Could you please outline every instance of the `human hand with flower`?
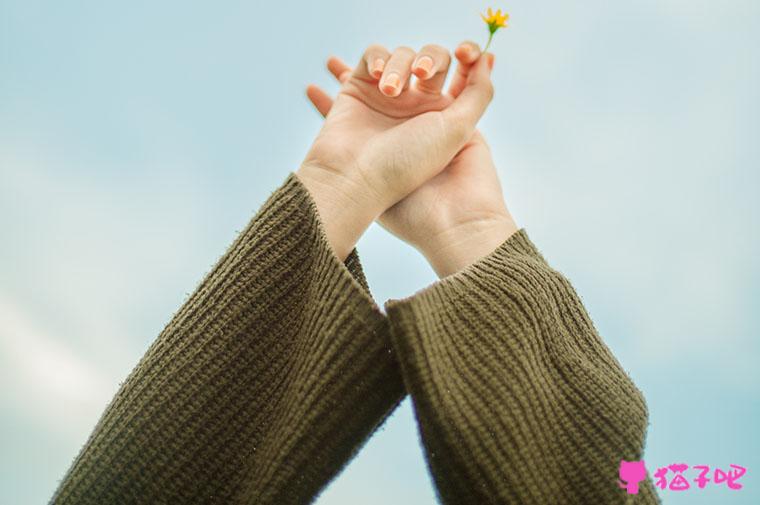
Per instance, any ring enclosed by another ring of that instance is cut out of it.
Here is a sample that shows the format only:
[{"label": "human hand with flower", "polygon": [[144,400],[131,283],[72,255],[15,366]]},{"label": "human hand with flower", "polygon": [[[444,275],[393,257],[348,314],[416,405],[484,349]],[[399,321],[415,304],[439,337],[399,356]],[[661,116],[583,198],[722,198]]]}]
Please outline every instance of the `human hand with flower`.
[{"label": "human hand with flower", "polygon": [[[377,221],[392,233],[415,247],[423,253],[440,277],[453,273],[492,251],[518,229],[505,205],[501,188],[490,151],[482,134],[476,129],[457,152],[452,155],[443,169],[381,214]],[[482,53],[475,42],[464,42],[457,47],[454,53],[458,61],[457,68],[447,93],[442,95],[441,87],[444,76],[439,77],[441,84],[436,86],[437,93],[427,98],[426,105],[446,103],[455,99],[462,93],[471,73],[477,69],[475,65],[483,60],[493,62],[492,54],[481,59]],[[306,92],[318,111],[329,118],[332,114],[333,100],[321,89],[310,85]],[[326,66],[340,82],[348,82],[353,70],[337,58],[330,58]],[[391,102],[396,107],[407,105],[402,102]],[[438,51],[439,56],[445,59],[443,51]]]},{"label": "human hand with flower", "polygon": [[[331,59],[328,66],[341,78],[342,86],[334,101],[316,87],[309,88],[309,96],[326,115],[325,123],[296,174],[310,192],[316,204],[329,241],[338,257],[344,259],[369,225],[395,204],[441,172],[472,138],[476,124],[492,98],[493,88],[490,79],[492,57],[472,59],[466,72],[460,68],[453,81],[454,93],[441,92],[451,60],[448,51],[439,46],[427,45],[418,53],[407,47],[400,47],[391,53],[381,46],[368,47],[359,63],[353,71],[336,59]],[[404,212],[397,211],[388,214],[388,223],[404,220]]]}]

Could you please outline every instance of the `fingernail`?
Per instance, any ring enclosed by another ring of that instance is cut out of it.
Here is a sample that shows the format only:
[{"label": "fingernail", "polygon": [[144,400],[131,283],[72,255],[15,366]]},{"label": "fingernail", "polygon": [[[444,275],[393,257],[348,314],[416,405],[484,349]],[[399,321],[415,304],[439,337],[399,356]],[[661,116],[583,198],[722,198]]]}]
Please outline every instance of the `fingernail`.
[{"label": "fingernail", "polygon": [[[415,66],[415,74],[423,78],[427,78],[431,76],[433,65],[434,63],[432,58],[428,56],[422,56],[416,61]],[[421,75],[416,71],[421,70]]]},{"label": "fingernail", "polygon": [[488,57],[488,61],[487,61],[489,69],[490,70],[492,70],[494,65],[495,57],[492,53],[488,53],[487,55]]},{"label": "fingernail", "polygon": [[378,58],[376,59],[375,59],[372,65],[371,73],[375,78],[379,78],[381,75],[385,65],[384,59]]},{"label": "fingernail", "polygon": [[400,77],[398,73],[392,72],[385,76],[382,86],[382,90],[388,95],[394,95],[398,89],[400,84]]}]

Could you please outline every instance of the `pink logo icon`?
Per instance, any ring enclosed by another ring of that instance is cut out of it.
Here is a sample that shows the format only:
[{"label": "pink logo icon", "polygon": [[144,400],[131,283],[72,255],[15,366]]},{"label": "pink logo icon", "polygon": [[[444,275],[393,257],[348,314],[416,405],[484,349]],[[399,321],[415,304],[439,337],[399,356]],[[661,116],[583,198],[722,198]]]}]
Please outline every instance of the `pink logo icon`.
[{"label": "pink logo icon", "polygon": [[647,471],[643,460],[630,462],[623,460],[621,460],[619,469],[620,487],[626,489],[628,494],[638,494],[639,490],[639,483],[646,479]]}]

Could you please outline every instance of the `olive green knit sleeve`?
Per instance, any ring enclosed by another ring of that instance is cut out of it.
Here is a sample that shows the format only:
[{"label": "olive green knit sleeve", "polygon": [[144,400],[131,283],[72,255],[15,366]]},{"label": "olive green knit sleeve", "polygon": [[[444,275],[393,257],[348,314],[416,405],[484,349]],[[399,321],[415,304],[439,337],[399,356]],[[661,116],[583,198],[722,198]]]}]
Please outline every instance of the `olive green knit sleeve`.
[{"label": "olive green knit sleeve", "polygon": [[620,460],[641,460],[649,414],[643,396],[598,335],[579,298],[567,279],[547,264],[522,229],[486,257],[404,300],[390,300],[385,305],[391,327],[391,334],[407,390],[411,395],[428,464],[443,504],[536,503],[658,503],[650,478],[644,483],[638,495],[629,495],[617,485]]},{"label": "olive green knit sleeve", "polygon": [[292,172],[267,201],[157,338],[111,402],[53,497],[54,504],[157,504],[202,503],[237,504],[299,504],[309,502],[344,465],[406,394],[390,342],[387,320],[371,298],[355,251],[342,263],[329,247],[312,198]]}]

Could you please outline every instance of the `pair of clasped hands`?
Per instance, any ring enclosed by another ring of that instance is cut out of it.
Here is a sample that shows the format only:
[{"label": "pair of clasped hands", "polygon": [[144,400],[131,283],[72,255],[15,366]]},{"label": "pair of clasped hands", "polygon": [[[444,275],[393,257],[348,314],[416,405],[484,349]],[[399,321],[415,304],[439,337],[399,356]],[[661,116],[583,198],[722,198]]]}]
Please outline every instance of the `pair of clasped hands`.
[{"label": "pair of clasped hands", "polygon": [[482,54],[477,44],[465,41],[454,50],[457,66],[447,91],[443,90],[451,59],[449,51],[438,45],[427,45],[417,52],[407,47],[400,47],[391,52],[376,44],[367,48],[359,64],[353,69],[333,56],[327,62],[328,70],[342,83],[335,100],[317,86],[309,85],[306,95],[325,118],[323,126],[296,174],[315,202],[327,238],[338,258],[345,260],[365,230],[376,220],[391,233],[415,247],[425,256],[440,278],[453,274],[492,252],[518,230],[506,206],[489,148],[475,126],[494,96],[491,75],[495,57],[489,53]]}]

